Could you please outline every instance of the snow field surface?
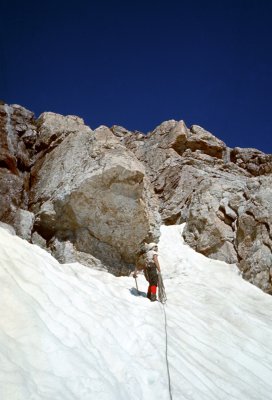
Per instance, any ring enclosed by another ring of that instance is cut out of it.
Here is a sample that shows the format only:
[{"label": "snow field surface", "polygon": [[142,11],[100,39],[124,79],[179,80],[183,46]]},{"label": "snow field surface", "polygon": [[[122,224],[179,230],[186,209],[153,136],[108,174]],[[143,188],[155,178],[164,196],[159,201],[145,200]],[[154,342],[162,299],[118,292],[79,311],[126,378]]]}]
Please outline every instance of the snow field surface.
[{"label": "snow field surface", "polygon": [[[139,296],[136,291],[134,278],[130,277],[117,278],[105,272],[87,268],[77,263],[61,265],[45,251],[0,229],[0,400],[103,400],[170,400],[166,358],[166,339],[163,306],[158,302],[151,303],[143,294],[148,287],[143,274],[138,277]],[[171,392],[173,400],[272,400],[272,298],[242,279],[236,266],[205,258],[184,244],[182,237],[182,226],[163,227],[159,247],[159,257],[168,301],[165,306],[167,329],[167,351],[171,384]]]}]

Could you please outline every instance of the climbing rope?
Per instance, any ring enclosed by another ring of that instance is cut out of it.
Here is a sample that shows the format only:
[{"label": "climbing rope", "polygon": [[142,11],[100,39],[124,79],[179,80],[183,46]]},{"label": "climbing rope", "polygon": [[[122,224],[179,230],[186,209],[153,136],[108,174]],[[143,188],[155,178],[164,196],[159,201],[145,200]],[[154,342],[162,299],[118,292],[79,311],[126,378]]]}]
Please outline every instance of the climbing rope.
[{"label": "climbing rope", "polygon": [[167,320],[165,308],[165,304],[167,300],[165,289],[160,271],[158,274],[158,298],[161,304],[162,309],[164,314],[164,319],[165,339],[165,354],[167,370],[168,382],[168,387],[170,400],[172,400],[172,395],[171,382],[169,366],[168,355],[168,339],[167,324]]},{"label": "climbing rope", "polygon": [[165,288],[163,282],[162,277],[160,272],[158,272],[158,298],[161,303],[164,304],[166,303],[167,299],[165,291]]},{"label": "climbing rope", "polygon": [[165,354],[167,370],[168,382],[168,387],[170,400],[172,400],[172,393],[171,382],[169,366],[168,355],[168,340],[167,323],[167,319],[165,309],[165,304],[162,304],[161,306],[163,310],[164,315],[164,319],[165,337]]}]

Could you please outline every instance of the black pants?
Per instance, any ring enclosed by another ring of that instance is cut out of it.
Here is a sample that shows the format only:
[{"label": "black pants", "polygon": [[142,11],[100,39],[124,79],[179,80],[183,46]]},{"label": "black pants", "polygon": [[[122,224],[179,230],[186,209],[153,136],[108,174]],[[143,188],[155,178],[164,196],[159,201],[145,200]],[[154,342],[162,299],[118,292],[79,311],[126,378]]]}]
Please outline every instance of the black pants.
[{"label": "black pants", "polygon": [[145,276],[151,287],[152,286],[157,286],[158,284],[158,275],[156,266],[151,266],[146,268],[145,269]]}]

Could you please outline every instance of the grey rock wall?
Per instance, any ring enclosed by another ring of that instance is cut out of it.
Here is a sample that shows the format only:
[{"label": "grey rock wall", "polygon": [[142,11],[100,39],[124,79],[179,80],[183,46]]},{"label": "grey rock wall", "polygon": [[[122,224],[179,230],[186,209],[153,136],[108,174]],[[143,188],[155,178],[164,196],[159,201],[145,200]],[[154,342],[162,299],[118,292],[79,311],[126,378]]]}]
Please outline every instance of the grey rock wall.
[{"label": "grey rock wall", "polygon": [[[160,211],[163,223],[172,224],[187,222],[183,234],[187,243],[199,252],[209,257],[225,261],[229,263],[237,263],[246,279],[258,286],[268,293],[272,293],[271,276],[272,278],[271,261],[272,248],[271,241],[271,207],[272,203],[271,192],[272,183],[271,166],[272,155],[268,155],[254,149],[231,149],[224,143],[202,128],[194,125],[189,130],[183,121],[170,120],[163,123],[146,137],[122,131],[122,139],[126,146],[131,149],[140,161],[144,164],[160,203]],[[114,133],[117,127],[112,127]]]},{"label": "grey rock wall", "polygon": [[104,262],[104,264],[118,268],[124,268],[124,263],[129,265],[134,263],[137,250],[142,242],[150,235],[154,240],[158,239],[159,231],[159,215],[156,209],[156,202],[149,194],[151,188],[145,175],[144,167],[129,150],[122,146],[109,129],[105,127],[100,127],[94,131],[87,129],[72,133],[61,142],[55,149],[45,156],[42,163],[33,168],[31,175],[32,183],[30,194],[30,208],[36,215],[35,229],[44,237],[50,240],[55,236],[59,239],[72,241],[78,251],[90,253]]},{"label": "grey rock wall", "polygon": [[0,221],[13,227],[18,235],[47,249],[62,262],[78,261],[95,268],[104,268],[117,275],[126,274],[133,268],[138,251],[143,242],[158,241],[160,224],[177,224],[185,222],[184,237],[188,244],[206,256],[237,264],[246,279],[268,293],[272,293],[272,252],[271,222],[272,206],[272,156],[255,149],[230,148],[214,135],[197,125],[188,128],[184,122],[172,120],[164,122],[147,135],[137,131],[132,132],[118,125],[109,128],[102,126],[94,130],[85,125],[81,118],[74,116],[64,116],[49,112],[43,113],[36,121],[33,113],[18,105],[9,106],[0,104]]}]

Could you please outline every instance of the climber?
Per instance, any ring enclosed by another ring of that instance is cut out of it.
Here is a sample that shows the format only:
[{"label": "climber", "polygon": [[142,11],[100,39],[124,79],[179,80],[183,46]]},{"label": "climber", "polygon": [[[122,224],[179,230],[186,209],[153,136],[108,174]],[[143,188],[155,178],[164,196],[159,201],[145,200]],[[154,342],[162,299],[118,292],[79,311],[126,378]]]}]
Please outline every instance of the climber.
[{"label": "climber", "polygon": [[156,301],[156,294],[158,282],[158,270],[160,273],[160,267],[158,259],[158,247],[156,243],[145,244],[145,251],[140,251],[136,264],[135,270],[133,276],[135,278],[137,278],[137,271],[143,269],[145,277],[149,283],[149,285],[147,293],[147,297],[152,301]]}]

